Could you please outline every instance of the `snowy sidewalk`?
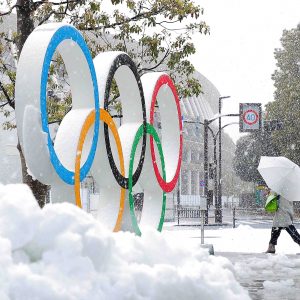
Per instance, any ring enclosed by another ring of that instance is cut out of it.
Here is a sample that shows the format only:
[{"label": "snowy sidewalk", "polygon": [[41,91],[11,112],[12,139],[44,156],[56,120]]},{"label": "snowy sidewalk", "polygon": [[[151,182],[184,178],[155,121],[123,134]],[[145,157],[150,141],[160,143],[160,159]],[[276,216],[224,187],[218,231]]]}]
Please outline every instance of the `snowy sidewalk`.
[{"label": "snowy sidewalk", "polygon": [[[205,243],[213,245],[216,257],[225,257],[232,263],[235,276],[238,281],[249,293],[251,299],[258,300],[300,300],[300,247],[294,243],[288,234],[284,230],[280,235],[276,249],[277,254],[267,254],[263,253],[267,248],[270,237],[271,229],[271,223],[267,229],[265,224],[260,228],[254,227],[247,225],[241,225],[234,229],[226,227],[206,227],[205,232]],[[186,246],[190,243],[200,245],[200,227],[182,227],[168,226],[166,223],[165,230],[174,235],[180,240],[185,239]],[[296,225],[299,231],[299,224]]]},{"label": "snowy sidewalk", "polygon": [[271,254],[222,252],[217,252],[215,256],[222,256],[228,258],[233,264],[236,278],[242,286],[248,290],[251,299],[256,300],[286,300],[296,300],[300,299],[300,254],[289,255],[277,254],[273,255]]}]

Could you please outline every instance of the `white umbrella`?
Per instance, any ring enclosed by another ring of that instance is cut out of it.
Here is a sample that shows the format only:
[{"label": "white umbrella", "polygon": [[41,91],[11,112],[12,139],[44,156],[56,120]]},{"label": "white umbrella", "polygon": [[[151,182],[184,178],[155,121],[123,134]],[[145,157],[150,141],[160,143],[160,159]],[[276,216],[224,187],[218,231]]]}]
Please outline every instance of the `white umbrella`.
[{"label": "white umbrella", "polygon": [[258,170],[268,186],[272,190],[286,198],[291,201],[300,201],[300,169],[298,165],[294,163],[290,160],[285,157],[272,157],[262,156],[259,163]]}]

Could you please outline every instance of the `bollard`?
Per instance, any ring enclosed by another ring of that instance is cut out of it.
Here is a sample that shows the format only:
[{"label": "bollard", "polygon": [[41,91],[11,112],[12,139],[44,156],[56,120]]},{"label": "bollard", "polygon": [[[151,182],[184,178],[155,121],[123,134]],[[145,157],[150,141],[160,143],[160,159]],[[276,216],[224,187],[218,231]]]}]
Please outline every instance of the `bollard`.
[{"label": "bollard", "polygon": [[200,200],[200,207],[201,223],[201,245],[205,244],[204,243],[204,227],[205,219],[205,215],[207,211],[207,198],[205,197],[201,197]]},{"label": "bollard", "polygon": [[235,224],[236,218],[235,219],[236,214],[236,210],[234,206],[233,211],[233,228],[235,228]]},{"label": "bollard", "polygon": [[204,244],[204,226],[206,223],[206,219],[205,221],[208,212],[207,207],[207,201],[206,197],[200,197],[200,208],[201,226],[201,242],[200,247],[207,249],[210,255],[214,255],[214,249],[212,244]]},{"label": "bollard", "polygon": [[204,222],[205,210],[201,210],[201,245],[205,244],[204,243]]}]

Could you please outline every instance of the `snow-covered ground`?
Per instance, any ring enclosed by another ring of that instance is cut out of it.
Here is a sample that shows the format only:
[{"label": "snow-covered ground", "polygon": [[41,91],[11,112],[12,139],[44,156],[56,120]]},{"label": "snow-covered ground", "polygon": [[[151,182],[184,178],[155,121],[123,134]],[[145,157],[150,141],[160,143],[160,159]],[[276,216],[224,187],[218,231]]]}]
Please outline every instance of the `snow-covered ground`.
[{"label": "snow-covered ground", "polygon": [[[176,230],[168,223],[162,234],[150,229],[143,232],[142,237],[138,237],[130,233],[111,233],[89,215],[75,206],[66,203],[49,205],[41,211],[28,188],[23,185],[0,186],[0,299],[45,300],[94,299],[219,299],[237,300],[250,299],[247,290],[238,283],[248,276],[259,274],[264,276],[263,286],[265,291],[271,291],[274,299],[286,299],[282,295],[286,295],[286,288],[292,296],[299,289],[293,278],[300,277],[300,256],[289,256],[285,254],[298,253],[299,247],[292,242],[284,231],[280,237],[278,249],[279,255],[268,255],[260,253],[267,248],[270,230],[264,229],[254,229],[248,226],[240,226],[235,229],[224,228],[205,231],[206,237],[205,242],[213,244],[216,255],[209,255],[207,250],[200,247],[200,230]],[[245,261],[228,259],[221,252],[240,252],[250,253]],[[284,275],[272,280],[265,280],[271,270]],[[281,298],[274,298],[274,294]]]},{"label": "snow-covered ground", "polygon": [[[205,229],[204,237],[205,237],[204,241],[208,244],[213,244],[215,252],[232,252],[255,253],[261,253],[266,251],[271,235],[271,222],[270,224],[270,228],[254,228],[248,225],[239,225],[236,229],[226,227],[216,228],[210,227],[212,228]],[[165,223],[164,230],[181,239],[186,239],[191,243],[195,242],[200,243],[200,227],[196,227],[193,229],[189,229],[192,227],[182,228],[179,230],[174,230],[173,224]],[[276,247],[276,254],[300,254],[300,246],[294,243],[291,238],[285,230],[283,230],[278,240],[278,244]]]},{"label": "snow-covered ground", "polygon": [[[228,258],[233,265],[235,277],[248,291],[252,299],[257,300],[280,300],[284,299],[293,300],[300,300],[300,246],[294,243],[290,236],[284,230],[280,235],[276,249],[276,255],[263,253],[266,251],[270,237],[271,227],[271,223],[269,229],[261,228],[257,228],[257,223],[255,223],[256,228],[246,225],[241,225],[236,228],[215,228],[211,227],[205,231],[205,243],[214,245],[215,256],[220,256]],[[188,229],[174,230],[174,225],[166,223],[165,229],[175,236],[180,241],[187,240],[183,243],[200,243],[200,231],[199,227],[192,229]]]}]

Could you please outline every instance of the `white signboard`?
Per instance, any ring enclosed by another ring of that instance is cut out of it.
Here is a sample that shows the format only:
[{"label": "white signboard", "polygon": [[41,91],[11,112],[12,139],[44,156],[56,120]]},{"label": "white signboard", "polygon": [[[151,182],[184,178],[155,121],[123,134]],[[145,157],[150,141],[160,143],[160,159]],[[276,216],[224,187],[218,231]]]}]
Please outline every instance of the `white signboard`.
[{"label": "white signboard", "polygon": [[261,123],[262,125],[261,117],[261,103],[240,103],[240,132],[248,132],[257,131],[261,130]]},{"label": "white signboard", "polygon": [[200,210],[207,210],[207,198],[205,197],[200,197]]}]

